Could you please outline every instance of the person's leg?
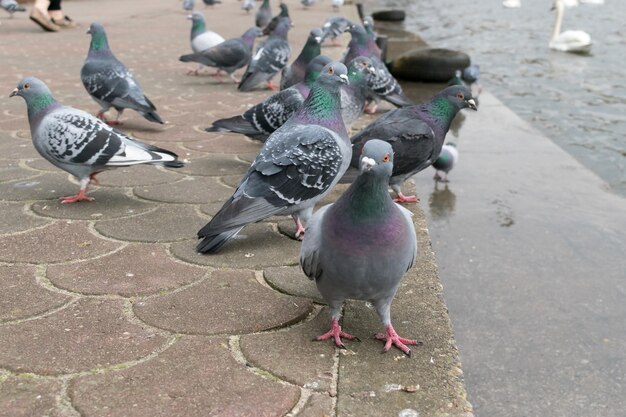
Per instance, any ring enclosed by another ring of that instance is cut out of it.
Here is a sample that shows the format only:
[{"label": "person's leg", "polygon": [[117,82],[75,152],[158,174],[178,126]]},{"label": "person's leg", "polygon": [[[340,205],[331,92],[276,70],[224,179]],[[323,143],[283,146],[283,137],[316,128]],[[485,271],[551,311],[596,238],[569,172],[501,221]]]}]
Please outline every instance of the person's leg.
[{"label": "person's leg", "polygon": [[52,22],[47,10],[50,4],[50,0],[36,0],[31,10],[30,19],[36,23],[43,29],[47,31],[58,31],[60,28]]},{"label": "person's leg", "polygon": [[64,18],[63,13],[61,10],[61,0],[50,0],[50,3],[47,9],[48,13],[53,20],[56,21],[62,21]]}]

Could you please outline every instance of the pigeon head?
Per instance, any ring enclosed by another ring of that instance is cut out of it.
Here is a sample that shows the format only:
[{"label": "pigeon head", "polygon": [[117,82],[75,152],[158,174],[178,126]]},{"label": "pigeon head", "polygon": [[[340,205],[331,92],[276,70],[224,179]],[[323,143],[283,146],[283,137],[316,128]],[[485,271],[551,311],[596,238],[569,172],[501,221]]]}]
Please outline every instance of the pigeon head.
[{"label": "pigeon head", "polygon": [[322,42],[323,37],[323,33],[321,29],[319,28],[315,28],[310,31],[309,38],[309,40],[312,40],[319,44]]},{"label": "pigeon head", "polygon": [[363,25],[366,32],[370,35],[374,35],[374,21],[372,17],[368,15],[363,18]]},{"label": "pigeon head", "polygon": [[307,65],[304,80],[307,85],[312,85],[319,76],[323,68],[332,61],[329,57],[322,55],[318,55]]},{"label": "pigeon head", "polygon": [[91,34],[91,39],[90,50],[96,51],[108,49],[108,43],[106,33],[104,27],[99,23],[95,22],[90,25],[87,34]]},{"label": "pigeon head", "polygon": [[280,7],[280,11],[279,15],[282,17],[289,17],[289,14],[288,7],[286,4],[286,3],[281,2],[279,6]]},{"label": "pigeon head", "polygon": [[281,17],[275,29],[272,31],[271,36],[278,36],[284,38],[286,38],[288,32],[291,27],[290,19],[287,17]]},{"label": "pigeon head", "polygon": [[377,139],[368,140],[363,147],[360,159],[360,174],[371,174],[387,178],[391,177],[393,166],[393,150],[390,144],[384,141]]},{"label": "pigeon head", "polygon": [[328,64],[322,69],[319,80],[326,82],[337,82],[347,84],[349,84],[348,75],[348,71],[345,65],[339,62],[335,61]]},{"label": "pigeon head", "polygon": [[259,28],[255,26],[250,28],[240,37],[245,41],[245,42],[250,41],[254,42],[254,39],[261,36],[262,34],[262,29]]},{"label": "pigeon head", "polygon": [[34,77],[28,77],[21,80],[18,85],[12,92],[9,97],[19,96],[25,99],[28,109],[29,117],[36,113],[47,108],[56,102],[50,90],[44,82]]},{"label": "pigeon head", "polygon": [[351,83],[354,81],[366,80],[370,77],[368,76],[376,73],[375,69],[373,66],[371,59],[362,56],[356,58],[351,61],[348,67],[348,75]]},{"label": "pigeon head", "polygon": [[476,102],[472,96],[471,90],[467,87],[462,85],[455,85],[446,88],[436,96],[444,99],[455,108],[456,111],[466,108],[469,108],[473,110],[477,110]]}]

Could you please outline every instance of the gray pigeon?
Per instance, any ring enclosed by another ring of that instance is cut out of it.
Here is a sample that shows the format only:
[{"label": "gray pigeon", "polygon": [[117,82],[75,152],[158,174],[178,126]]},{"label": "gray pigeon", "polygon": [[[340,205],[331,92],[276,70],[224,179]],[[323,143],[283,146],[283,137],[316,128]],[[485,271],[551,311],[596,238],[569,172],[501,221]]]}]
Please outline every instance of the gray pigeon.
[{"label": "gray pigeon", "polygon": [[307,68],[305,80],[293,86],[272,95],[262,102],[250,108],[242,115],[216,120],[211,127],[204,129],[209,132],[234,132],[243,134],[253,139],[264,142],[268,136],[285,123],[300,107],[308,95],[313,84],[320,74],[325,65],[331,62],[330,58],[320,55],[311,61]]},{"label": "gray pigeon", "polygon": [[207,224],[197,234],[203,240],[196,246],[199,252],[214,253],[248,224],[255,223],[274,215],[292,215],[296,225],[296,238],[300,237],[316,203],[331,191],[348,167],[350,161],[351,149],[347,133],[341,117],[340,106],[340,86],[347,82],[347,69],[342,63],[334,62],[325,67],[302,106],[289,120],[269,137],[232,196]]},{"label": "gray pigeon", "polygon": [[280,89],[283,90],[291,86],[296,84],[304,79],[305,73],[307,66],[315,57],[320,55],[321,51],[320,45],[322,38],[322,31],[318,28],[312,29],[302,50],[293,63],[284,67],[281,73]]},{"label": "gray pigeon", "polygon": [[375,42],[378,37],[378,35],[374,30],[374,20],[372,16],[368,15],[363,17],[363,25],[366,30],[368,34]]},{"label": "gray pigeon", "polygon": [[347,129],[349,130],[353,122],[363,114],[366,104],[369,90],[368,85],[370,78],[375,74],[375,70],[370,59],[366,57],[357,57],[348,64],[348,72],[349,84],[342,86],[341,99],[342,116]]},{"label": "gray pigeon", "polygon": [[473,64],[463,69],[462,73],[462,77],[465,82],[470,86],[474,95],[477,96],[482,92],[482,86],[479,80],[480,78],[480,69],[479,65]]},{"label": "gray pigeon", "polygon": [[447,83],[448,86],[457,85],[462,85],[466,86],[467,85],[463,79],[462,78],[462,71],[460,70],[456,70],[454,75]]},{"label": "gray pigeon", "polygon": [[329,331],[319,336],[316,340],[333,339],[336,346],[344,348],[341,338],[352,340],[358,339],[342,330],[339,324],[340,312],[343,302],[347,299],[365,300],[372,303],[386,329],[386,334],[376,334],[376,338],[385,341],[384,351],[388,351],[393,344],[410,357],[411,351],[407,345],[418,345],[418,341],[401,338],[395,331],[390,318],[390,307],[403,275],[413,266],[417,255],[417,244],[415,231],[410,212],[392,201],[387,190],[387,185],[392,173],[394,152],[388,143],[374,139],[366,143],[359,158],[360,172],[359,176],[334,204],[327,205],[316,212],[307,227],[300,254],[300,264],[305,274],[316,283],[318,289],[331,309],[331,326]]},{"label": "gray pigeon", "polygon": [[279,6],[280,8],[280,13],[272,18],[268,24],[263,28],[263,35],[266,36],[271,34],[281,20],[281,18],[288,18],[291,26],[293,26],[289,13],[288,7],[285,3],[281,2]]},{"label": "gray pigeon", "polygon": [[[452,142],[447,142],[449,143],[444,144],[440,153],[438,157],[432,165],[436,172],[434,176],[435,181],[445,183],[449,182],[448,177],[448,173],[452,170],[454,166],[458,161],[459,156],[456,144]],[[439,176],[439,171],[444,172],[444,177]]]},{"label": "gray pigeon", "polygon": [[155,164],[175,168],[183,167],[183,163],[177,159],[177,155],[170,151],[137,141],[114,129],[95,117],[83,111],[63,105],[56,101],[46,84],[34,77],[29,77],[20,81],[17,88],[9,96],[22,96],[26,101],[31,134],[35,149],[49,162],[77,177],[80,182],[80,191],[76,195],[62,198],[62,203],[71,203],[84,200],[92,201],[93,197],[87,196],[86,191],[90,182],[97,183],[96,176],[100,172],[114,168],[142,164]]},{"label": "gray pigeon", "polygon": [[476,110],[476,104],[469,89],[464,86],[450,86],[441,91],[428,101],[422,104],[396,109],[386,113],[370,124],[351,138],[353,149],[352,167],[359,169],[359,160],[353,156],[359,154],[367,141],[374,138],[384,140],[392,145],[396,161],[394,165],[390,185],[397,195],[396,202],[417,202],[417,196],[405,196],[401,191],[401,187],[405,180],[431,165],[439,156],[446,135],[452,121],[460,109],[469,108]]},{"label": "gray pigeon", "polygon": [[339,46],[339,43],[337,41],[337,37],[347,31],[353,24],[351,21],[342,16],[333,16],[326,19],[326,20],[322,27],[323,33],[323,41],[329,37],[331,38],[331,42],[333,46]]},{"label": "gray pigeon", "polygon": [[[111,124],[120,124],[119,119],[125,109],[129,108],[137,111],[145,118],[150,121],[162,124],[164,123],[160,116],[156,113],[156,107],[147,97],[126,66],[115,57],[109,47],[105,30],[99,23],[92,23],[87,33],[92,35],[89,51],[81,70],[81,79],[89,95],[101,106],[101,110],[97,113],[97,117]],[[108,121],[104,114],[110,107],[114,107],[118,113],[115,121]]]},{"label": "gray pigeon", "polygon": [[254,7],[254,0],[243,0],[241,7],[241,9],[242,9],[249,13]]},{"label": "gray pigeon", "polygon": [[301,0],[301,3],[305,8],[313,6],[315,4],[315,0]]},{"label": "gray pigeon", "polygon": [[12,18],[15,12],[22,12],[26,11],[25,7],[18,4],[16,0],[0,0],[0,7],[2,8],[9,13]]},{"label": "gray pigeon", "polygon": [[272,19],[272,13],[270,4],[268,0],[263,0],[262,4],[257,11],[255,17],[255,23],[257,27],[262,28],[266,27]]},{"label": "gray pigeon", "polygon": [[219,4],[223,2],[220,0],[203,0],[203,1],[206,6],[214,6],[215,4]]},{"label": "gray pigeon", "polygon": [[[215,67],[219,70],[225,71],[235,83],[240,83],[233,74],[236,70],[249,64],[252,54],[252,48],[256,37],[260,36],[261,30],[256,27],[252,27],[245,32],[241,37],[227,40],[209,49],[193,54],[183,55],[178,59],[183,62],[196,62],[206,66]],[[199,73],[196,69],[195,74]]]},{"label": "gray pigeon", "polygon": [[287,34],[290,28],[290,23],[288,18],[281,18],[281,20],[275,29],[266,41],[261,44],[252,58],[246,70],[238,87],[238,91],[250,91],[261,83],[266,82],[269,89],[274,90],[279,89],[271,81],[274,76],[287,65],[291,52],[291,48],[287,40]]},{"label": "gray pigeon", "polygon": [[207,30],[204,14],[195,10],[189,18],[192,22],[190,38],[192,51],[196,53],[200,52],[224,42],[224,38],[215,32]]},{"label": "gray pigeon", "polygon": [[195,2],[194,0],[183,0],[182,6],[184,10],[189,11],[191,11],[190,12],[194,10]]}]

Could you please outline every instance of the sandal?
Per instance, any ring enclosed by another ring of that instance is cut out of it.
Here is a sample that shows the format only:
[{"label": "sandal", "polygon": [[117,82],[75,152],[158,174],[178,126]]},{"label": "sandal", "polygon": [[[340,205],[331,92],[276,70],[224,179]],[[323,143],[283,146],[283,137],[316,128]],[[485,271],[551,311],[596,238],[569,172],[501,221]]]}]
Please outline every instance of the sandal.
[{"label": "sandal", "polygon": [[74,28],[78,27],[78,24],[73,21],[69,16],[65,15],[62,20],[58,21],[57,21],[53,18],[51,18],[52,23],[60,27],[65,29],[68,28]]},{"label": "sandal", "polygon": [[53,22],[47,15],[38,9],[33,8],[30,15],[30,19],[40,26],[44,30],[50,32],[56,32],[60,30],[60,27]]}]

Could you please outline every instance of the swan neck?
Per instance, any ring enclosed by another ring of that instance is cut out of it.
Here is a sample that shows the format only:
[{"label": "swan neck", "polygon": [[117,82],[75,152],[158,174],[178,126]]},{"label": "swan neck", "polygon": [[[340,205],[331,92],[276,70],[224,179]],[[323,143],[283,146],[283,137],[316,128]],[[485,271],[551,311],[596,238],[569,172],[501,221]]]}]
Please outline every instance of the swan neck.
[{"label": "swan neck", "polygon": [[564,6],[561,1],[556,1],[555,5],[556,11],[556,16],[554,30],[552,36],[552,41],[553,41],[558,37],[561,32],[562,21],[564,12]]}]

